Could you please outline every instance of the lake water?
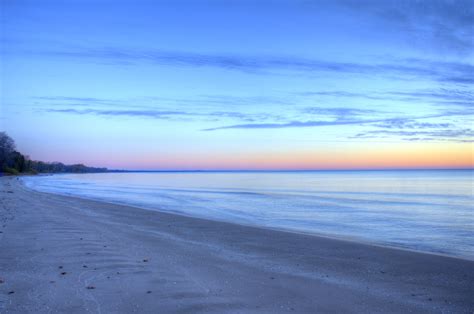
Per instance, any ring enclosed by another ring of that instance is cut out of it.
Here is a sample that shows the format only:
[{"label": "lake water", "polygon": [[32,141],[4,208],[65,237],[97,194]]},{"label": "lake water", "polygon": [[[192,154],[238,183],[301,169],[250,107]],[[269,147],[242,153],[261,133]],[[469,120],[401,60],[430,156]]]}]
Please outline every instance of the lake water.
[{"label": "lake water", "polygon": [[474,170],[424,171],[319,171],[297,172],[170,172],[136,173],[66,174],[47,176],[23,177],[26,186],[40,191],[70,195],[157,210],[238,223],[305,232],[429,252],[442,253],[474,260],[474,209],[473,182]]}]

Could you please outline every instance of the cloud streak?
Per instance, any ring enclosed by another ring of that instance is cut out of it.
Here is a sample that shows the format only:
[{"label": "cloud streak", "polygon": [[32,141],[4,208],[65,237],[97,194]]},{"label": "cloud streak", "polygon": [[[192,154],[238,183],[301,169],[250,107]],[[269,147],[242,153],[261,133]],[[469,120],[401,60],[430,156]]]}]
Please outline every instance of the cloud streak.
[{"label": "cloud streak", "polygon": [[109,101],[110,100],[105,99],[89,97],[78,97],[58,96],[39,96],[37,97],[32,97],[35,99],[53,101],[72,101],[85,102],[100,103]]},{"label": "cloud streak", "polygon": [[445,128],[454,127],[454,125],[450,123],[439,123],[419,122],[408,119],[392,119],[394,120],[385,121],[384,123],[374,124],[374,126],[378,128],[391,129],[416,129],[437,128]]},{"label": "cloud streak", "polygon": [[[458,84],[469,85],[474,83],[472,76],[474,66],[468,63],[456,62],[443,62],[411,58],[369,63],[343,62],[284,56],[254,56],[205,54],[189,52],[179,52],[156,50],[136,50],[121,48],[77,49],[71,50],[16,51],[12,53],[35,54],[45,56],[80,59],[115,65],[133,65],[143,63],[171,66],[192,67],[209,67],[255,74],[265,74],[291,72],[314,74],[325,74],[329,73],[342,74],[363,75],[398,76],[405,79],[416,77],[420,79],[425,79]],[[10,49],[6,49],[7,54]]]},{"label": "cloud streak", "polygon": [[347,9],[352,14],[362,16],[373,25],[381,29],[395,31],[403,36],[409,45],[423,49],[428,49],[442,53],[451,52],[459,54],[471,54],[474,48],[474,8],[472,1],[466,0],[449,1],[445,0],[418,1],[404,0],[367,1],[351,0],[339,0],[331,2],[330,6],[334,6]]},{"label": "cloud streak", "polygon": [[325,126],[348,125],[354,125],[369,124],[373,123],[389,121],[391,119],[369,119],[365,120],[359,119],[361,120],[346,120],[324,121],[293,121],[285,123],[269,123],[247,124],[241,124],[225,126],[205,129],[202,131],[212,131],[230,129],[271,129],[294,128],[321,127]]},{"label": "cloud streak", "polygon": [[349,117],[353,117],[362,115],[377,114],[383,113],[381,111],[370,109],[363,109],[347,107],[333,107],[329,108],[315,107],[309,107],[302,112],[309,114],[320,115],[335,116],[339,119],[343,119]]},{"label": "cloud streak", "polygon": [[330,121],[320,121],[316,120],[308,121],[292,121],[284,123],[267,123],[245,124],[239,124],[204,129],[201,131],[213,131],[231,129],[272,129],[295,128],[320,127],[343,125],[359,125],[381,123],[391,125],[411,122],[422,119],[437,118],[463,114],[458,112],[451,112],[449,113],[445,113],[413,117],[398,117],[388,118],[366,119],[338,119]]},{"label": "cloud streak", "polygon": [[415,141],[423,140],[446,139],[458,139],[464,142],[471,141],[474,136],[474,130],[470,129],[443,129],[441,130],[419,131],[411,131],[397,130],[399,131],[386,130],[370,131],[362,133],[357,134],[350,138],[378,138],[382,137],[383,138],[389,136],[389,137],[396,136],[405,137],[404,140]]},{"label": "cloud streak", "polygon": [[86,109],[69,109],[48,109],[44,111],[55,113],[65,113],[81,115],[86,115],[91,114],[103,116],[120,116],[143,117],[156,118],[160,119],[164,119],[170,116],[179,116],[186,115],[186,112],[178,111],[171,111],[149,110],[108,110]]},{"label": "cloud streak", "polygon": [[262,113],[254,113],[254,114],[230,111],[193,112],[184,111],[162,110],[152,110],[130,109],[118,110],[96,109],[84,109],[66,108],[64,109],[46,109],[42,111],[53,113],[58,113],[80,115],[94,115],[106,117],[136,117],[143,118],[164,119],[166,120],[184,118],[197,118],[195,117],[211,119],[231,119],[249,122],[260,121],[268,119],[275,119],[279,117],[275,115]]},{"label": "cloud streak", "polygon": [[331,91],[308,91],[295,93],[296,95],[303,96],[316,96],[340,98],[359,98],[371,100],[384,100],[407,101],[413,101],[420,100],[443,103],[450,102],[456,102],[459,104],[467,104],[474,105],[474,93],[469,90],[440,88],[442,89],[415,90],[411,91],[394,91],[357,93],[339,90]]}]

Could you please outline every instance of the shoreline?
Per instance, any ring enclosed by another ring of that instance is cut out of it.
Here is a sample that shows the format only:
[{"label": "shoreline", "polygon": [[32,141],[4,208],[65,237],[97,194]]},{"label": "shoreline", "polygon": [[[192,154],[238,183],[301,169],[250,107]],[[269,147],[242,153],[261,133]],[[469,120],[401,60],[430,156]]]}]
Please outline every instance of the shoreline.
[{"label": "shoreline", "polygon": [[315,232],[305,231],[294,229],[290,229],[267,226],[263,226],[255,224],[247,224],[239,222],[233,222],[189,215],[185,213],[167,211],[145,206],[133,205],[117,202],[110,201],[79,196],[79,195],[55,193],[35,190],[27,186],[22,182],[22,186],[29,191],[47,194],[56,195],[77,199],[102,203],[120,206],[124,206],[140,210],[144,210],[194,219],[204,220],[210,223],[223,223],[240,226],[261,229],[278,232],[310,236],[332,240],[347,242],[351,243],[390,249],[399,250],[415,253],[451,258],[474,262],[474,258],[463,257],[463,256],[450,255],[446,253],[436,252],[417,250],[399,246],[375,243],[368,240],[358,239],[347,236],[347,237],[330,234],[326,234]]},{"label": "shoreline", "polygon": [[[352,243],[391,249],[400,250],[416,253],[432,255],[464,260],[474,262],[474,256],[470,257],[458,255],[452,255],[448,253],[437,252],[425,250],[418,250],[406,247],[381,243],[371,242],[373,241],[353,237],[334,234],[327,234],[316,232],[280,227],[274,227],[235,221],[228,221],[196,216],[182,212],[176,212],[168,211],[153,207],[142,206],[137,204],[129,204],[118,202],[110,201],[103,199],[96,199],[84,196],[65,193],[58,193],[36,190],[27,186],[24,182],[21,182],[22,186],[30,191],[35,192],[61,196],[80,199],[81,200],[91,201],[133,208],[167,214],[196,219],[204,220],[209,222],[224,223],[254,228],[294,234],[298,234],[330,239]],[[58,175],[56,174],[39,174],[42,175]],[[450,169],[441,169],[445,171]],[[151,173],[154,171],[147,171]]]},{"label": "shoreline", "polygon": [[[86,310],[98,312],[152,312],[158,310],[176,312],[304,312],[332,310],[355,312],[385,311],[390,312],[412,311],[421,312],[446,311],[473,312],[474,302],[471,298],[474,288],[474,264],[472,260],[439,254],[422,252],[292,231],[236,224],[68,196],[34,191],[26,187],[13,177],[1,177],[2,198],[0,248],[3,253],[0,260],[0,310],[31,312],[56,311],[80,312]],[[123,299],[115,303],[118,294]]]}]

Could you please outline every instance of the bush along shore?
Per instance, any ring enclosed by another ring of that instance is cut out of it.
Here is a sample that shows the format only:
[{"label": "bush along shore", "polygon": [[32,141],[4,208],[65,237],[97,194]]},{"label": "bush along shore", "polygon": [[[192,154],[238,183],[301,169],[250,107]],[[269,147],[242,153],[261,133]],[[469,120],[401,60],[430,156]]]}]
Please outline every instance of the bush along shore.
[{"label": "bush along shore", "polygon": [[15,142],[9,135],[4,132],[0,132],[0,175],[14,175],[27,174],[50,173],[84,173],[107,172],[107,168],[90,167],[80,164],[66,165],[60,162],[45,162],[32,160],[27,156],[22,154],[16,150]]}]

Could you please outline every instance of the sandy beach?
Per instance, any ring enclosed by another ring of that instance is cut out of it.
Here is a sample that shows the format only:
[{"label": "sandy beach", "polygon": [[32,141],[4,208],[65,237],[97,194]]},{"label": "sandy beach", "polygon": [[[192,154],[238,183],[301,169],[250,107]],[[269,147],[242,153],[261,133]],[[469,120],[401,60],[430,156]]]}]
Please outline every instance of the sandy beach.
[{"label": "sandy beach", "polygon": [[474,312],[474,261],[408,251],[313,236],[224,223],[57,195],[36,192],[28,189],[15,177],[1,177],[0,185],[0,313],[219,313],[274,313],[293,312],[298,313],[345,312],[368,313],[420,313],[424,312],[469,313]]}]

